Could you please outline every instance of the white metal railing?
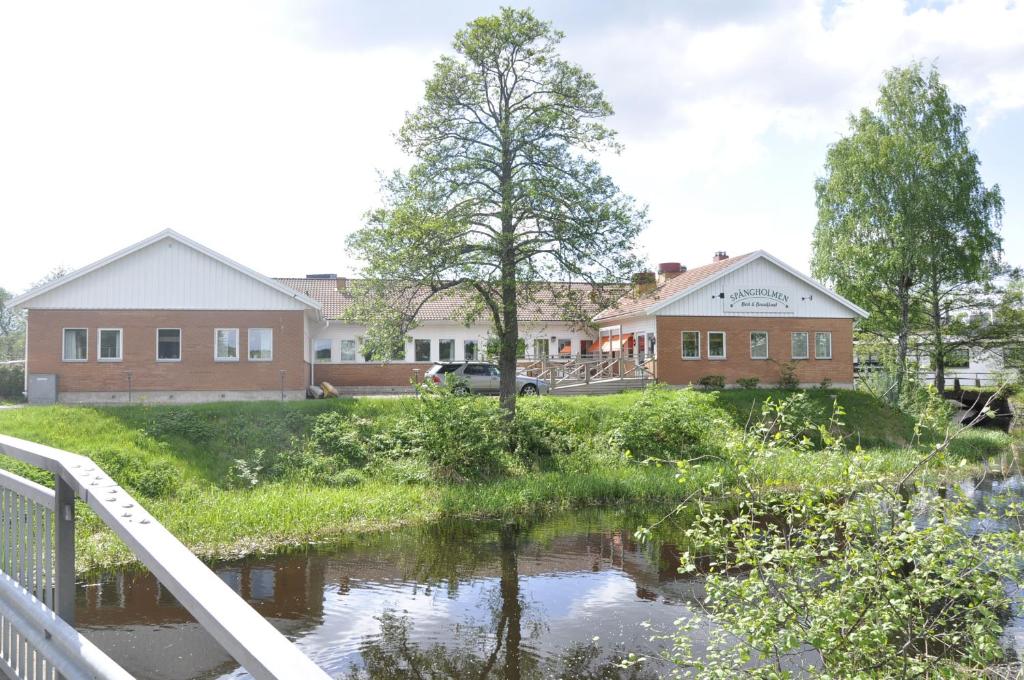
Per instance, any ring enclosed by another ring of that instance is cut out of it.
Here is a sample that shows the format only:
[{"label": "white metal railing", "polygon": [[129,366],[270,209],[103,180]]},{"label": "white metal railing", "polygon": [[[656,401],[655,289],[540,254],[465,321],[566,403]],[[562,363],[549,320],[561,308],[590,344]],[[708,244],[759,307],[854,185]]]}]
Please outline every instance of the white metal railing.
[{"label": "white metal railing", "polygon": [[[64,677],[116,678],[128,675],[90,673],[87,656],[98,649],[81,647],[78,654],[60,655],[62,642],[55,637],[37,634],[46,611],[74,626],[74,540],[75,498],[80,499],[113,531],[204,628],[240,664],[256,678],[279,679],[326,680],[329,676],[274,628],[136,502],[134,498],[87,457],[0,434],[0,453],[54,474],[54,491],[7,472],[0,475],[0,523],[3,527],[0,569],[12,583],[4,597],[20,600],[16,610],[4,606],[4,660],[10,666],[10,653],[25,672],[16,676],[0,662],[0,668],[15,678],[54,678],[54,672]],[[47,661],[41,674],[28,674],[27,659]],[[32,599],[43,609],[42,615],[34,609]]]}]

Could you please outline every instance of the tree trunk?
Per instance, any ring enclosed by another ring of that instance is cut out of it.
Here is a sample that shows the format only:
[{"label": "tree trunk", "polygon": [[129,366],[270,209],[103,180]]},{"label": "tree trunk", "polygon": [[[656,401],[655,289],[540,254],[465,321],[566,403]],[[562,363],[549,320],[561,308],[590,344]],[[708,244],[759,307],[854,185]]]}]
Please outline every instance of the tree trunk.
[{"label": "tree trunk", "polygon": [[[502,326],[500,332],[499,368],[500,372],[499,402],[510,420],[515,414],[517,390],[518,309],[517,291],[515,225],[513,218],[513,158],[506,114],[503,118],[502,131],[502,151],[500,184],[502,201],[501,218],[501,239],[498,244],[499,252]],[[503,91],[502,101],[507,107],[507,97]]]},{"label": "tree trunk", "polygon": [[909,284],[905,278],[900,287],[898,293],[900,308],[900,324],[898,332],[896,371],[895,393],[890,396],[890,403],[894,406],[899,406],[901,401],[906,380],[907,368],[907,359],[910,327],[909,318],[910,307]]},{"label": "tree trunk", "polygon": [[942,313],[937,282],[933,282],[931,286],[931,307],[930,312],[933,337],[933,350],[931,358],[934,375],[933,384],[940,395],[944,392],[945,380],[945,358],[946,348],[944,344],[944,339],[942,325]]}]

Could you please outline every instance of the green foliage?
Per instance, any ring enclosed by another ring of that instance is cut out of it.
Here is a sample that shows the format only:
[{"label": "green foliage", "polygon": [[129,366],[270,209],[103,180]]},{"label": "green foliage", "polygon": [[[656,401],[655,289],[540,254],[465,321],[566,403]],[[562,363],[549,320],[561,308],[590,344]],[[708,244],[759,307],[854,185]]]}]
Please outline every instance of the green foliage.
[{"label": "green foliage", "polygon": [[850,118],[850,134],[829,148],[824,175],[815,182],[818,216],[813,245],[812,269],[815,276],[832,284],[836,290],[871,313],[860,325],[884,338],[896,341],[894,389],[885,391],[891,403],[897,404],[907,372],[908,343],[913,329],[922,327],[926,318],[939,346],[942,342],[942,320],[951,296],[968,284],[989,280],[1002,243],[997,231],[1003,203],[998,187],[986,188],[979,173],[980,161],[969,145],[963,107],[953,102],[934,67],[925,72],[919,63],[887,72],[875,110],[864,109]]},{"label": "green foliage", "polygon": [[757,387],[759,383],[759,378],[755,377],[748,378],[741,378],[737,380],[737,384],[744,389],[753,389]]},{"label": "green foliage", "polygon": [[152,461],[144,460],[125,452],[113,450],[97,450],[90,454],[94,460],[112,479],[132,492],[148,498],[166,497],[175,495],[181,485],[177,469],[167,461]]},{"label": "green foliage", "polygon": [[0,365],[0,399],[21,400],[24,390],[24,368],[22,363],[12,364]]},{"label": "green foliage", "polygon": [[720,390],[725,388],[725,377],[722,375],[707,375],[698,379],[698,385],[707,390]]},{"label": "green foliage", "polygon": [[715,456],[722,452],[729,436],[735,429],[729,417],[719,406],[715,395],[688,390],[676,390],[655,386],[645,388],[642,395],[622,416],[610,434],[610,441],[617,450],[639,459],[690,459]]},{"label": "green foliage", "polygon": [[[0,361],[18,360],[24,358],[25,323],[25,314],[10,307],[9,302],[13,295],[4,289],[0,287]],[[3,388],[3,376],[0,374],[0,397],[7,396],[15,396],[15,393],[4,393]],[[24,386],[21,386],[16,394],[20,394]]]},{"label": "green foliage", "polygon": [[[705,575],[704,613],[680,620],[677,632],[656,635],[673,646],[664,656],[674,665],[673,677],[722,678],[740,675],[761,678],[819,677],[969,677],[1005,656],[999,641],[1012,604],[1004,582],[1018,582],[1023,575],[1024,536],[1014,507],[1000,509],[999,522],[1014,528],[978,534],[971,527],[978,515],[970,501],[957,492],[915,491],[910,482],[926,466],[942,459],[955,439],[951,434],[934,446],[917,452],[915,466],[893,483],[871,470],[870,459],[859,447],[851,451],[837,431],[844,413],[838,408],[828,423],[810,424],[807,402],[798,396],[779,402],[766,401],[761,418],[723,459],[735,482],[727,487],[715,485],[716,504],[705,502],[708,490],[690,496],[696,512],[685,534],[690,549],[681,558],[681,572]],[[791,451],[808,450],[810,440],[803,432],[814,425],[820,441],[818,472],[835,465],[842,471],[797,490],[776,488],[770,483]],[[693,468],[680,466],[679,481],[686,485]],[[701,650],[693,646],[692,633],[701,629]],[[982,511],[981,520],[995,518]]]},{"label": "green foliage", "polygon": [[793,361],[779,363],[779,369],[780,373],[779,380],[779,385],[780,389],[791,390],[799,388],[799,380],[796,374],[797,364]]}]

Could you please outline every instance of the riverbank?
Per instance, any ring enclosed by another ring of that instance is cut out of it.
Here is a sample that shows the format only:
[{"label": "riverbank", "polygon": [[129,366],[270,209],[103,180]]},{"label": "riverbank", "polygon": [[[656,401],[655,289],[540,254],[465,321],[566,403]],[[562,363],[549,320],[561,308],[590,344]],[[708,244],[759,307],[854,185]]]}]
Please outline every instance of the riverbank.
[{"label": "riverbank", "polygon": [[[513,473],[460,481],[402,479],[361,469],[327,484],[296,477],[261,480],[255,475],[253,485],[231,488],[227,482],[239,460],[252,462],[254,453],[298,450],[324,413],[338,413],[344,422],[370,422],[383,431],[417,406],[414,399],[356,399],[287,403],[244,403],[165,407],[36,407],[0,412],[0,432],[89,455],[121,483],[132,489],[151,513],[203,559],[215,560],[269,552],[285,547],[331,541],[345,535],[449,518],[508,518],[588,507],[669,507],[694,491],[714,483],[735,484],[730,469],[711,460],[691,465],[683,483],[672,466],[642,465],[602,444],[625,414],[637,415],[637,393],[620,395],[543,400],[545,422],[590,438],[588,446],[600,449],[596,453],[538,456]],[[915,459],[903,448],[913,435],[913,423],[862,393],[810,391],[807,400],[830,411],[834,394],[846,412],[844,431],[866,448],[855,463],[883,478],[906,473]],[[759,473],[759,484],[794,488],[810,484],[824,486],[843,475],[850,459],[822,456],[817,451],[784,451],[774,455]],[[1010,437],[992,430],[976,430],[962,436],[931,474],[959,476],[975,471],[1009,449]],[[78,529],[78,567],[87,570],[129,562],[131,554],[91,515],[84,511]],[[719,394],[715,400],[738,430],[773,392],[769,390],[736,390]],[[43,483],[46,475],[33,474]]]}]

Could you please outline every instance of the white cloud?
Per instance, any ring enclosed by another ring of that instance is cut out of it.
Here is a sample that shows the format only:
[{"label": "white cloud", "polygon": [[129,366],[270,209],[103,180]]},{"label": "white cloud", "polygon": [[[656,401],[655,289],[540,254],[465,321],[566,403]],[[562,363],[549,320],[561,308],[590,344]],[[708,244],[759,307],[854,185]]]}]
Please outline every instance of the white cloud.
[{"label": "white cloud", "polygon": [[[5,259],[0,285],[20,289],[58,263],[82,265],[169,225],[269,275],[345,270],[344,236],[377,201],[377,173],[405,163],[392,139],[405,111],[417,105],[433,61],[464,17],[430,39],[349,42],[344,31],[320,30],[324,15],[308,11],[317,2],[98,1],[4,3],[0,11],[0,245],[23,256]],[[978,129],[1024,109],[1024,6],[992,0],[966,1],[911,11],[890,0],[868,0],[825,11],[819,2],[788,4],[723,21],[717,4],[695,17],[666,8],[636,20],[626,8],[601,20],[560,21],[567,54],[595,74],[617,110],[626,153],[607,160],[607,169],[638,200],[651,205],[654,225],[642,244],[660,256],[701,264],[713,250],[766,247],[802,268],[814,215],[811,183],[828,144],[844,131],[847,112],[873,102],[884,69],[915,59],[937,62],[955,97],[967,106]],[[443,12],[428,6],[408,6],[402,11]],[[360,7],[334,13],[345,21]]]}]

